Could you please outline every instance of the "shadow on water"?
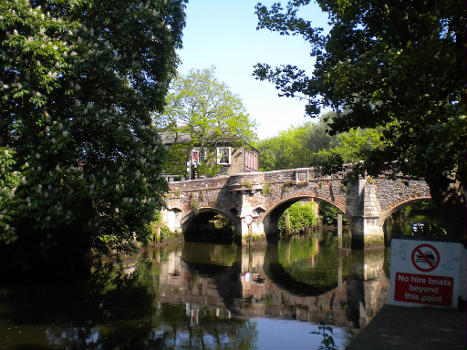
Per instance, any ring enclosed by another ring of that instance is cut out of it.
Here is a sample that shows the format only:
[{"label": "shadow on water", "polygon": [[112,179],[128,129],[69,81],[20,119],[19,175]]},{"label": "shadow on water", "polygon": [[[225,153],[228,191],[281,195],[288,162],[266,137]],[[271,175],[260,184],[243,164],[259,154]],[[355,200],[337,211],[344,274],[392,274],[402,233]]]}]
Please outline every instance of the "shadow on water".
[{"label": "shadow on water", "polygon": [[154,309],[155,294],[147,289],[150,281],[143,280],[150,277],[147,273],[151,266],[144,260],[136,264],[134,273],[128,274],[121,264],[106,262],[96,262],[95,269],[89,280],[50,283],[15,286],[14,291],[3,288],[0,303],[7,306],[1,313],[1,322],[7,322],[5,333],[1,335],[0,343],[9,344],[7,348],[118,348],[142,347],[147,342],[155,347],[165,348],[160,340],[149,337],[152,327],[148,312]]},{"label": "shadow on water", "polygon": [[[343,347],[348,337],[346,330],[365,326],[384,303],[388,282],[384,271],[385,263],[384,252],[338,252],[333,237],[312,237],[285,241],[266,247],[248,247],[194,243],[186,243],[183,248],[150,249],[135,255],[121,256],[117,264],[113,259],[95,261],[91,276],[87,279],[50,282],[26,281],[0,286],[0,349],[68,349],[75,348],[98,349],[179,349],[183,348],[228,349],[265,349],[273,347],[318,348],[321,338],[312,332],[330,311],[334,314],[337,342]],[[272,332],[278,335],[273,339],[266,335]]]}]

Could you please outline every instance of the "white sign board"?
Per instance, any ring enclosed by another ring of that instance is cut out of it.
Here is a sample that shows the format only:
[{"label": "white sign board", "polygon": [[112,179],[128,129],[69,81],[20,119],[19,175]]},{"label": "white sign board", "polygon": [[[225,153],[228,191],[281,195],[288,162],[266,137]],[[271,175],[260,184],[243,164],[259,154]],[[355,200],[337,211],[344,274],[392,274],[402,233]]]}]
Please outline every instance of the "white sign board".
[{"label": "white sign board", "polygon": [[253,220],[253,217],[250,215],[246,215],[243,219],[246,224],[248,225],[252,224]]},{"label": "white sign board", "polygon": [[430,240],[422,240],[407,238],[393,238],[391,245],[390,297],[389,303],[394,305],[448,307],[457,308],[460,288],[460,276],[463,259],[464,247],[459,243]]}]

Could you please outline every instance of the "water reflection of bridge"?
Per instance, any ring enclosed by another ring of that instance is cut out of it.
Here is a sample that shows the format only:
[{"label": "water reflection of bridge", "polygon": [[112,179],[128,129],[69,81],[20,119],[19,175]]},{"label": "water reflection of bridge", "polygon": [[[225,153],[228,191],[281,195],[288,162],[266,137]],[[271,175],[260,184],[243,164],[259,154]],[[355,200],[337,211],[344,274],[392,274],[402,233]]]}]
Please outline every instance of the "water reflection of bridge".
[{"label": "water reflection of bridge", "polygon": [[[364,327],[387,300],[389,283],[383,268],[385,255],[384,250],[350,252],[339,254],[335,284],[326,286],[313,286],[297,280],[280,266],[277,245],[260,251],[237,247],[234,254],[226,259],[222,251],[218,252],[219,259],[208,265],[197,259],[193,249],[170,253],[165,262],[161,263],[160,284],[160,303],[185,303],[187,311],[194,320],[200,308],[216,309],[216,315],[293,319],[311,322],[321,322],[331,311],[338,327]],[[343,261],[350,264],[350,274],[343,276]]]}]

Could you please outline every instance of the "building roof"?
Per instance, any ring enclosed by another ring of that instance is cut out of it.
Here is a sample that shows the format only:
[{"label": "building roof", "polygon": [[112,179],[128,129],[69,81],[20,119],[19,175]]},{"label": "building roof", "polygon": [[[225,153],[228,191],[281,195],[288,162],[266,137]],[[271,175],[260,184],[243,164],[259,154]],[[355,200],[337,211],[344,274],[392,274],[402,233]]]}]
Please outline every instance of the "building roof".
[{"label": "building roof", "polygon": [[[161,132],[159,133],[162,143],[165,145],[181,144],[185,144],[191,142],[192,138],[190,134],[184,133]],[[241,139],[239,138],[229,137],[218,140],[219,145],[231,145],[237,143]],[[250,148],[258,152],[256,148],[248,144]]]},{"label": "building roof", "polygon": [[176,144],[185,143],[189,143],[192,139],[191,135],[184,133],[183,133],[182,133],[160,132],[162,133],[159,133],[161,140],[164,145]]}]

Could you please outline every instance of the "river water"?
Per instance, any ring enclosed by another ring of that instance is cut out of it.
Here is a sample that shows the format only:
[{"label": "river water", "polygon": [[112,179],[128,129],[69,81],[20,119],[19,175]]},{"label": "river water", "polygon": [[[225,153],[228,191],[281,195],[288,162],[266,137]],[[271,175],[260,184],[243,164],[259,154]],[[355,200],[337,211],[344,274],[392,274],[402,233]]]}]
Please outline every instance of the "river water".
[{"label": "river water", "polygon": [[122,256],[119,264],[104,260],[97,261],[89,279],[68,282],[58,281],[52,282],[24,281],[20,284],[0,286],[0,349],[318,349],[327,337],[332,336],[337,348],[342,349],[359,330],[364,327],[387,301],[389,288],[388,275],[388,249],[365,251],[338,250],[335,232],[329,231],[268,245],[244,247],[198,243],[186,243],[179,247],[146,249],[134,254]]}]

